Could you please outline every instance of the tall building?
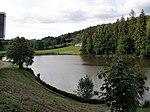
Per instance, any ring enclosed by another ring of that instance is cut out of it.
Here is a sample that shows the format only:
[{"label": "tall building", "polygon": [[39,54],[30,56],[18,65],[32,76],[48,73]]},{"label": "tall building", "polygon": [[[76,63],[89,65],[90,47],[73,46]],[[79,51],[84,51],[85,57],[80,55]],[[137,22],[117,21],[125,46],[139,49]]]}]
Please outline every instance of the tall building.
[{"label": "tall building", "polygon": [[5,33],[6,19],[6,13],[4,12],[0,12],[0,39],[4,39],[5,37]]}]

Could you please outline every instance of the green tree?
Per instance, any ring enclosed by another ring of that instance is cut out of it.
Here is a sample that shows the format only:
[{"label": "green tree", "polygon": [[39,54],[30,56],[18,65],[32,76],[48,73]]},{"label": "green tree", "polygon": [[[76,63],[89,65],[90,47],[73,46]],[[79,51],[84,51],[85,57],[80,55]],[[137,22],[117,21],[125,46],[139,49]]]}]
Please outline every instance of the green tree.
[{"label": "green tree", "polygon": [[140,54],[141,55],[145,55],[145,46],[147,41],[146,36],[146,27],[147,23],[146,22],[146,18],[144,10],[142,8],[142,10],[139,16],[136,28],[136,32],[135,43],[136,54],[139,55]]},{"label": "green tree", "polygon": [[130,19],[135,18],[136,14],[134,10],[132,9],[130,13],[129,12],[129,16],[132,18]]},{"label": "green tree", "polygon": [[110,29],[112,28],[108,27],[112,25],[110,24],[107,25],[104,25],[100,26],[97,30],[93,35],[92,38],[94,39],[93,44],[94,42],[93,46],[94,45],[93,51],[97,54],[99,55],[102,54],[109,54],[109,52],[112,52],[113,47],[114,49],[112,42],[115,42],[111,40],[113,40],[111,37],[111,33],[112,33]]},{"label": "green tree", "polygon": [[44,50],[44,44],[42,40],[36,40],[35,46],[36,50]]},{"label": "green tree", "polygon": [[146,42],[145,41],[145,46],[144,55],[146,56],[150,56],[150,22],[148,22],[147,27],[147,35],[145,40]]},{"label": "green tree", "polygon": [[87,54],[86,48],[87,46],[86,39],[84,35],[83,34],[81,38],[83,39],[82,40],[81,53],[81,54],[85,54],[83,55]]},{"label": "green tree", "polygon": [[129,50],[131,51],[127,51],[131,54],[134,53],[135,49],[134,42],[134,40],[136,36],[136,32],[135,32],[137,24],[136,26],[137,22],[137,20],[135,10],[134,12],[133,8],[129,14],[130,17],[128,19],[128,40],[130,40],[129,44],[130,42]]},{"label": "green tree", "polygon": [[119,28],[119,35],[120,37],[126,35],[128,31],[127,24],[127,22],[126,22],[124,17],[122,16],[120,21]]},{"label": "green tree", "polygon": [[130,37],[129,39],[129,36],[122,36],[124,37],[120,37],[118,41],[117,52],[118,53],[121,55],[123,54],[127,54],[125,55],[132,53],[133,47],[133,41]]},{"label": "green tree", "polygon": [[29,40],[28,40],[23,37],[19,38],[20,37],[15,37],[17,38],[13,39],[10,41],[8,46],[7,47],[6,54],[7,58],[13,61],[13,63],[19,65],[19,68],[23,68],[24,63],[26,66],[33,64],[34,52],[33,48],[32,48],[30,43]]},{"label": "green tree", "polygon": [[87,40],[87,47],[86,48],[88,55],[93,55],[93,46],[92,37],[88,37]]},{"label": "green tree", "polygon": [[87,100],[91,98],[93,95],[93,89],[94,85],[91,79],[86,75],[85,77],[80,79],[78,83],[77,90],[78,91],[76,91],[79,96]]},{"label": "green tree", "polygon": [[117,52],[120,56],[121,55],[125,53],[125,46],[123,41],[123,37],[120,37],[118,41]]},{"label": "green tree", "polygon": [[135,68],[129,67],[128,68],[128,64],[121,58],[118,58],[111,66],[110,68],[103,71],[99,74],[99,78],[104,78],[104,83],[101,88],[101,93],[100,97],[105,101],[107,106],[111,106],[111,111],[114,112],[136,112],[137,107],[139,106],[140,100],[141,99],[145,89],[146,89],[145,84],[145,82],[147,78],[136,70]]}]

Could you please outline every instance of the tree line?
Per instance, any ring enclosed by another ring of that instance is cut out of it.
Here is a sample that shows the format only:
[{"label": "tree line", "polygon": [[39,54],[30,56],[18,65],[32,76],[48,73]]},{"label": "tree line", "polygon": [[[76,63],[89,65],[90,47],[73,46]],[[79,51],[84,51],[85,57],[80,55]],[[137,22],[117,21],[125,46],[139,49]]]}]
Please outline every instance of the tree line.
[{"label": "tree line", "polygon": [[131,16],[126,18],[128,19],[125,19],[122,15],[121,19],[116,19],[118,20],[114,23],[105,24],[99,25],[95,28],[96,27],[91,28],[87,31],[88,30],[83,31],[81,35],[82,37],[82,47],[81,52],[82,54],[91,55],[97,55],[121,53],[122,54],[132,54],[145,56],[149,56],[150,54],[150,20],[149,22],[150,17],[145,15],[145,13],[143,9],[142,9],[140,14],[137,18],[136,15],[136,14],[133,9],[129,14]]},{"label": "tree line", "polygon": [[[66,34],[67,35],[66,33],[65,35],[63,35],[56,37],[48,36],[41,39],[33,39],[29,40],[31,44],[35,51],[36,50],[43,50],[55,48],[64,47],[70,45],[71,41],[71,39],[67,38]],[[0,40],[0,49],[1,51],[5,51],[6,50],[6,46],[7,46],[10,40]]]},{"label": "tree line", "polygon": [[[132,54],[146,56],[150,56],[150,16],[146,15],[145,14],[144,10],[142,9],[138,17],[133,9],[125,20],[124,16],[123,16],[115,22],[113,23],[103,24],[91,27],[78,31],[71,33],[64,34],[57,37],[48,36],[38,40],[34,39],[30,40],[32,47],[36,50],[42,50],[55,48],[64,47],[69,45],[73,45],[77,43],[82,43],[81,54],[86,55],[97,55],[114,54],[118,53],[123,54]],[[2,40],[4,41],[0,41],[0,50],[6,50],[5,47],[8,43],[9,40]]]}]

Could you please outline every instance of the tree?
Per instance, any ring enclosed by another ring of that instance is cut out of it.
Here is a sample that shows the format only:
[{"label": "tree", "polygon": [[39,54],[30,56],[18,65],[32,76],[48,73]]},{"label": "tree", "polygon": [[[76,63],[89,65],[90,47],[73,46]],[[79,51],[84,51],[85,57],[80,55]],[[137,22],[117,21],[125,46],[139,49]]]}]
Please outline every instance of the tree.
[{"label": "tree", "polygon": [[137,26],[136,30],[136,34],[137,34],[135,38],[135,44],[136,54],[145,55],[145,44],[147,43],[146,34],[146,25],[147,25],[145,13],[143,9],[142,10],[139,16],[137,25],[136,28]]},{"label": "tree", "polygon": [[36,40],[35,46],[36,50],[44,50],[44,44],[42,40]]},{"label": "tree", "polygon": [[89,37],[87,39],[87,47],[86,48],[88,55],[93,55],[93,44],[92,39],[93,38]]},{"label": "tree", "polygon": [[85,77],[80,79],[78,84],[77,91],[76,91],[79,96],[87,100],[91,98],[93,95],[93,89],[94,85],[92,81],[92,79],[91,81],[87,75]]},{"label": "tree", "polygon": [[136,14],[134,10],[132,9],[130,13],[129,12],[129,16],[132,18],[130,19],[135,18]]},{"label": "tree", "polygon": [[99,74],[99,78],[104,78],[104,83],[101,88],[101,93],[100,97],[105,101],[107,106],[111,106],[111,111],[114,112],[136,112],[136,110],[139,104],[145,89],[146,89],[145,84],[145,82],[147,78],[136,70],[137,69],[128,67],[128,65],[123,59],[119,57],[111,66],[110,69],[107,69],[103,71]]},{"label": "tree", "polygon": [[82,35],[82,41],[81,52],[83,55],[87,54],[86,48],[87,46],[86,39],[84,35]]},{"label": "tree", "polygon": [[33,62],[33,58],[34,52],[33,48],[32,48],[30,43],[29,40],[28,40],[23,37],[19,38],[21,37],[15,37],[17,38],[13,39],[10,41],[8,46],[7,47],[6,54],[7,58],[13,61],[13,63],[19,65],[19,68],[23,68],[24,63],[26,66],[27,66],[32,64]]},{"label": "tree", "polygon": [[122,37],[120,37],[118,41],[117,52],[120,56],[121,55],[125,53],[125,46],[123,40],[124,36]]},{"label": "tree", "polygon": [[147,34],[145,42],[146,40],[145,45],[144,55],[146,56],[150,56],[150,22],[148,22],[147,27]]}]

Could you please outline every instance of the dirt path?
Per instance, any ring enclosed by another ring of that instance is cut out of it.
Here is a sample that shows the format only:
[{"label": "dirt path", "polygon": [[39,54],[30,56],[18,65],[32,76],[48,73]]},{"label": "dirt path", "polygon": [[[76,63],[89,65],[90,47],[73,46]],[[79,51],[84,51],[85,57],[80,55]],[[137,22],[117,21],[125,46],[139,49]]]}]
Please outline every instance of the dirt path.
[{"label": "dirt path", "polygon": [[2,63],[5,65],[0,66],[0,69],[2,69],[10,66],[11,65],[13,64],[6,62],[2,61]]}]

